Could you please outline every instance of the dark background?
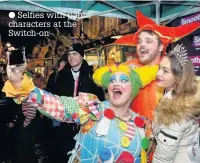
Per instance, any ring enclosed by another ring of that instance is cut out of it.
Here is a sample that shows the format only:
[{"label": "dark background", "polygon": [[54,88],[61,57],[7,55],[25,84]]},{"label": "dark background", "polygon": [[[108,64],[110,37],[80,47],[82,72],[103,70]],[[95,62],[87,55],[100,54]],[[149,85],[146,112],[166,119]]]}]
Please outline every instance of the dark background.
[{"label": "dark background", "polygon": [[[193,63],[195,67],[195,71],[198,76],[200,76],[200,45],[199,47],[195,47],[193,44],[193,40],[194,36],[200,36],[200,28],[198,29],[182,39],[177,42],[182,43],[187,47],[188,51],[188,55],[192,58],[197,57],[199,58],[199,62],[197,63]],[[181,20],[182,18],[186,18],[192,16],[192,15],[196,15],[198,13],[194,13],[196,14],[193,14],[179,18],[175,19],[174,21],[170,23],[170,26],[177,26],[181,25]]]}]

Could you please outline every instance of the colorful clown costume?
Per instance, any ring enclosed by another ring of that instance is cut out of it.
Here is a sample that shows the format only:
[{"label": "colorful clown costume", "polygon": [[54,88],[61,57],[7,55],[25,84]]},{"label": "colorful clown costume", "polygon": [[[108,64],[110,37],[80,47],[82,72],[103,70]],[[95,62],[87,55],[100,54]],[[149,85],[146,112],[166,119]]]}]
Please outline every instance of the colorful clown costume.
[{"label": "colorful clown costume", "polygon": [[[103,162],[111,163],[114,162],[118,163],[122,162],[131,163],[147,162],[146,150],[148,149],[149,142],[148,137],[144,137],[148,128],[145,124],[145,118],[139,116],[128,109],[128,120],[122,120],[119,116],[118,117],[111,106],[111,102],[100,102],[95,95],[84,93],[80,93],[78,97],[73,97],[57,96],[47,92],[34,86],[31,79],[29,79],[25,74],[22,81],[22,85],[17,91],[13,86],[11,82],[7,81],[3,89],[7,97],[14,97],[16,102],[26,102],[34,108],[38,110],[47,117],[63,122],[80,124],[81,128],[79,133],[76,137],[76,145],[71,154],[70,162],[90,163]],[[98,69],[95,73],[93,77],[96,83],[99,85],[107,87],[111,85],[111,80],[116,73],[119,73],[124,76],[127,76],[132,89],[131,91],[131,99],[137,96],[140,89],[145,86],[156,78],[156,73],[158,69],[158,66],[147,66],[135,69],[131,69],[128,65],[118,65],[106,66]],[[121,79],[123,84],[124,80],[125,79]]]},{"label": "colorful clown costume", "polygon": [[[110,120],[110,124],[109,131],[106,135],[97,136],[96,130],[98,125],[98,122],[105,117],[105,111],[109,110],[109,102],[100,102],[95,95],[87,94],[82,94],[79,98],[65,97],[60,97],[49,93],[36,87],[35,87],[26,100],[26,102],[30,104],[34,107],[38,109],[41,113],[48,117],[53,118],[59,121],[71,123],[76,123],[81,125],[81,129],[79,133],[76,137],[76,146],[72,152],[71,161],[72,163],[74,159],[81,163],[100,162],[104,159],[107,160],[108,154],[103,152],[106,150],[110,150],[112,155],[114,155],[114,159],[113,162],[119,159],[126,159],[119,156],[125,151],[129,152],[131,157],[129,162],[132,163],[134,159],[136,162],[140,160],[140,154],[142,150],[142,138],[145,145],[144,129],[144,125],[139,121],[144,121],[133,112],[131,112],[132,118],[130,121],[126,122],[122,121],[119,117],[114,117]],[[92,105],[85,107],[81,104],[79,102],[86,98],[87,98]],[[147,148],[143,145],[145,150]]]}]

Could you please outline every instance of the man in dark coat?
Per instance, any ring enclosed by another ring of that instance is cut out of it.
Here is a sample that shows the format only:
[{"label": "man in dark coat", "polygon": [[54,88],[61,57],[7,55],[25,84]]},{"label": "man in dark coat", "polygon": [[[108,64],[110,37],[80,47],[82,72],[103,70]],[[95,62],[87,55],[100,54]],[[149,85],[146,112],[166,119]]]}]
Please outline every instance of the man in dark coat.
[{"label": "man in dark coat", "polygon": [[[73,44],[71,48],[70,46],[68,53],[67,51],[69,65],[67,65],[58,73],[56,85],[56,89],[55,94],[59,95],[60,96],[78,96],[79,92],[91,93],[96,95],[101,101],[105,100],[105,98],[104,93],[102,88],[96,85],[92,79],[92,75],[93,71],[91,67],[88,65],[87,61],[83,59],[84,55],[84,49],[82,45],[80,44]],[[60,126],[61,130],[61,139],[63,143],[64,151],[66,153],[70,151],[74,148],[75,144],[74,136],[78,133],[79,129],[79,127],[74,124],[63,123],[62,122]],[[69,156],[67,156],[68,160]]]},{"label": "man in dark coat", "polygon": [[[52,120],[47,117],[44,116],[43,119],[43,123],[45,127],[44,131],[45,133],[45,137],[48,138],[44,140],[44,143],[45,149],[47,153],[49,162],[52,163],[63,162],[64,158],[62,154],[63,152],[61,143],[63,143],[60,141],[61,135],[61,131],[60,122],[56,121],[57,120]],[[54,72],[50,75],[46,86],[46,90],[51,93],[56,94],[56,85],[58,73],[63,69],[67,62],[67,55],[65,54],[63,54],[59,59],[53,69],[54,69]],[[56,124],[58,125],[55,125]]]},{"label": "man in dark coat", "polygon": [[53,71],[54,69],[53,73],[50,74],[46,87],[46,90],[52,93],[55,93],[55,86],[57,79],[57,78],[59,71],[61,71],[63,69],[67,62],[67,54],[63,54],[57,62],[58,63],[54,66]]},{"label": "man in dark coat", "polygon": [[66,96],[78,96],[78,92],[92,93],[96,95],[102,102],[104,99],[104,93],[101,87],[98,87],[94,82],[92,78],[93,72],[93,71],[92,67],[88,65],[87,61],[83,59],[84,55],[84,49],[82,45],[80,44],[73,44],[72,46],[67,53],[68,55],[68,63],[59,73],[57,78],[56,87],[56,94]]}]

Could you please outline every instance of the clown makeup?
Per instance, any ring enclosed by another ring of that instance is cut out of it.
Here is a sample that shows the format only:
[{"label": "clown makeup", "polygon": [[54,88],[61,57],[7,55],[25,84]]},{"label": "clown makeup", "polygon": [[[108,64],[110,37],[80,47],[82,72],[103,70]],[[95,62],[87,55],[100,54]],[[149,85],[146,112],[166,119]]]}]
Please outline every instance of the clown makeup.
[{"label": "clown makeup", "polygon": [[130,79],[126,74],[119,72],[117,72],[111,76],[110,79],[110,83],[108,89],[109,99],[111,104],[116,107],[120,107],[127,104],[127,101],[128,103],[129,106],[130,104],[128,101],[130,101],[131,101],[132,97],[131,99],[132,91],[132,87]]},{"label": "clown makeup", "polygon": [[[129,77],[126,75],[122,74],[120,77],[120,82],[121,82],[125,83],[129,81]],[[111,75],[110,82],[111,83],[112,83],[116,81],[116,76],[114,74],[112,77]]]},{"label": "clown makeup", "polygon": [[145,65],[151,65],[157,63],[155,62],[159,62],[161,53],[163,49],[163,45],[162,44],[160,45],[158,40],[158,36],[155,34],[151,34],[146,31],[144,31],[139,34],[139,36],[137,46],[137,51],[139,58],[140,62]]}]

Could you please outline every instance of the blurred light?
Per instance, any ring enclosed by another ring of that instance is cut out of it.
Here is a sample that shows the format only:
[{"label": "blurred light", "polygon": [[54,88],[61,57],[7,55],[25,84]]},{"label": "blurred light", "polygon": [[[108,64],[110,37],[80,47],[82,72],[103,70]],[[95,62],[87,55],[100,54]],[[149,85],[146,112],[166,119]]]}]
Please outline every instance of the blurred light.
[{"label": "blurred light", "polygon": [[118,36],[113,36],[110,38],[114,39],[118,39],[122,37],[124,35],[116,35]]},{"label": "blurred light", "polygon": [[113,54],[112,52],[111,57],[114,58],[115,56],[114,52]]},{"label": "blurred light", "polygon": [[7,48],[8,47],[11,47],[11,43],[6,43]]}]

